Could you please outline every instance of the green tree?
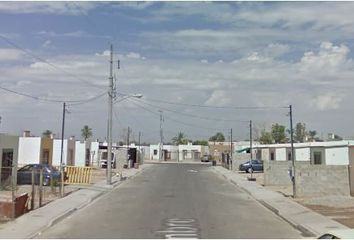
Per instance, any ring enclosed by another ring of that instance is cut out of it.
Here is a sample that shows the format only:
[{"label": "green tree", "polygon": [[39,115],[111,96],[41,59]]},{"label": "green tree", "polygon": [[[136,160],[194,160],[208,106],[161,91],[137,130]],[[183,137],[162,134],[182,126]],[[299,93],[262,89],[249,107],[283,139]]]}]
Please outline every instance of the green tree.
[{"label": "green tree", "polygon": [[261,137],[259,138],[259,142],[262,144],[272,144],[274,140],[272,135],[271,133],[264,130],[261,133]]},{"label": "green tree", "polygon": [[48,130],[47,130],[43,132],[42,135],[44,137],[50,137],[52,135],[52,131]]},{"label": "green tree", "polygon": [[188,141],[184,133],[180,132],[176,135],[176,136],[172,138],[172,141],[174,145],[187,144]]},{"label": "green tree", "polygon": [[294,137],[295,141],[300,142],[304,142],[307,134],[306,130],[306,126],[305,123],[302,123],[300,122],[296,124],[295,128],[295,132]]},{"label": "green tree", "polygon": [[217,133],[213,136],[209,138],[209,141],[211,141],[224,142],[225,140],[225,139],[224,135],[220,132]]},{"label": "green tree", "polygon": [[92,134],[92,129],[88,127],[90,126],[86,125],[81,129],[81,135],[84,139],[85,140],[86,140],[92,137],[93,133]]},{"label": "green tree", "polygon": [[281,125],[277,123],[272,125],[271,132],[273,138],[276,144],[277,143],[285,143],[286,141],[285,126]]},{"label": "green tree", "polygon": [[204,140],[195,140],[197,141],[192,141],[194,142],[191,144],[196,145],[208,146],[208,141]]},{"label": "green tree", "polygon": [[308,133],[309,137],[309,140],[312,141],[316,140],[317,131],[313,130],[311,132],[311,129]]}]

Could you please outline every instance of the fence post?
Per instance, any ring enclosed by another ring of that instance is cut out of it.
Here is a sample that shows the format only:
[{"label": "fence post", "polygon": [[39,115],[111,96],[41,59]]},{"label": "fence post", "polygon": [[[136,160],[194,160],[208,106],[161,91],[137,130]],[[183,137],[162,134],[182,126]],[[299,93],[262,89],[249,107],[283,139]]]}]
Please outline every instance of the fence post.
[{"label": "fence post", "polygon": [[42,205],[43,191],[43,168],[40,168],[40,172],[39,185],[39,207],[43,206]]},{"label": "fence post", "polygon": [[31,204],[31,210],[34,210],[35,196],[35,170],[36,169],[32,168],[32,177],[31,175],[32,189]]},{"label": "fence post", "polygon": [[15,166],[12,166],[11,170],[12,172],[11,181],[12,179],[11,183],[12,199],[12,212],[13,210],[12,218],[14,219],[16,216],[16,199],[15,194],[16,184],[18,183],[15,183],[16,177],[14,176],[16,173]]}]

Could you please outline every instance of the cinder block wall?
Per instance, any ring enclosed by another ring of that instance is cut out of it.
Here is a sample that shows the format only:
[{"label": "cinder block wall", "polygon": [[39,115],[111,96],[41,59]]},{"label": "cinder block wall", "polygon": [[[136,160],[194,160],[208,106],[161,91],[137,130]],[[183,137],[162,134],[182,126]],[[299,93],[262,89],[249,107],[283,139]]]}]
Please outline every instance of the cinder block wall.
[{"label": "cinder block wall", "polygon": [[291,186],[292,184],[288,171],[289,170],[289,166],[291,166],[291,162],[287,161],[264,161],[264,185],[267,186],[271,185],[284,186]]},{"label": "cinder block wall", "polygon": [[233,170],[238,171],[239,167],[239,165],[244,163],[250,160],[250,154],[246,153],[242,153],[240,154],[235,154],[234,153],[232,162],[233,166]]},{"label": "cinder block wall", "polygon": [[296,193],[297,197],[312,197],[330,195],[341,195],[350,196],[349,178],[348,171],[348,166],[344,165],[340,166],[312,165],[297,165],[296,168],[296,174],[295,178],[296,186]]}]

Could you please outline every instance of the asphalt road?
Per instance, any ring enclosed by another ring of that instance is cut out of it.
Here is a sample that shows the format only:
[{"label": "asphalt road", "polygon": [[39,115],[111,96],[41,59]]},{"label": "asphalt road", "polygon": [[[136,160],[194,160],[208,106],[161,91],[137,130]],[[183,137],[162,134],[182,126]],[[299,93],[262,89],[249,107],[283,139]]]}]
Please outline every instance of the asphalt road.
[{"label": "asphalt road", "polygon": [[41,234],[39,238],[123,238],[127,239],[137,238],[176,238],[180,237],[199,238],[302,238],[301,233],[250,197],[249,195],[217,174],[210,165],[192,164],[157,164],[147,169],[136,177],[125,182],[108,194],[102,197]]}]

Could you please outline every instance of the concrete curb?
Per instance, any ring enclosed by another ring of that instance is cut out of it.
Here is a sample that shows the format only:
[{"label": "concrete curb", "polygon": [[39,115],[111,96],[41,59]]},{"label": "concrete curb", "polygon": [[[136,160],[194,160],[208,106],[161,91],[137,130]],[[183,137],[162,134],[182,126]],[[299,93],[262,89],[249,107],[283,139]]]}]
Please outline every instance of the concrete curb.
[{"label": "concrete curb", "polygon": [[[234,173],[226,169],[221,171],[220,169],[214,167],[214,171],[221,175],[233,184],[237,186],[250,195],[254,199],[262,205],[287,222],[296,229],[300,231],[304,237],[315,237],[323,233],[323,229],[330,229],[347,228],[347,227],[318,213],[311,210],[291,200],[280,194],[276,194],[276,193],[261,186],[256,183],[249,183],[245,180],[240,178],[239,181],[233,179],[230,177],[236,177],[236,175],[232,176]],[[284,206],[278,205],[278,209],[276,201],[281,201],[283,205],[288,205],[290,211],[285,211]],[[262,193],[264,194],[268,193],[267,197],[262,199]],[[316,224],[305,224],[311,222],[311,217]],[[248,190],[245,185],[252,186]],[[320,218],[322,221],[322,226],[319,220],[317,224],[317,221]],[[271,191],[271,197],[268,196]],[[273,205],[272,203],[276,203]]]}]

